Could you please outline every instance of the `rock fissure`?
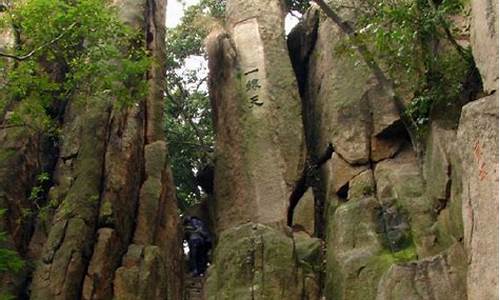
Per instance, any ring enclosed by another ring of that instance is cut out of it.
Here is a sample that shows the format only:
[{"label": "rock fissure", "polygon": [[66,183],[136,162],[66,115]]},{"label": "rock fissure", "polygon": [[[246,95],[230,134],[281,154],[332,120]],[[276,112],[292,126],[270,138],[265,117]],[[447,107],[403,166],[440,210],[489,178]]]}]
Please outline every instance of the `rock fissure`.
[{"label": "rock fissure", "polygon": [[330,143],[324,153],[317,159],[311,159],[307,160],[300,179],[296,182],[289,199],[289,203],[287,215],[287,225],[292,227],[293,223],[293,218],[294,210],[300,200],[306,192],[308,188],[314,186],[316,182],[317,173],[320,169],[327,161],[331,159],[334,149],[333,145]]}]

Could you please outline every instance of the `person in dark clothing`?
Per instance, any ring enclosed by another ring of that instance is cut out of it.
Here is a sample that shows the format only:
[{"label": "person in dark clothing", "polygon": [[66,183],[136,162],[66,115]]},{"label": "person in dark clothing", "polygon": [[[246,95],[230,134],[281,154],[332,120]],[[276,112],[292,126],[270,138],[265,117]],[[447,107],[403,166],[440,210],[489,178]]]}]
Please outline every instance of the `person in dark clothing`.
[{"label": "person in dark clothing", "polygon": [[208,262],[208,253],[211,248],[211,239],[210,234],[203,221],[196,217],[189,217],[189,216],[184,219],[185,239],[187,241],[189,249],[189,262],[190,270],[195,277],[204,274],[206,270]]}]

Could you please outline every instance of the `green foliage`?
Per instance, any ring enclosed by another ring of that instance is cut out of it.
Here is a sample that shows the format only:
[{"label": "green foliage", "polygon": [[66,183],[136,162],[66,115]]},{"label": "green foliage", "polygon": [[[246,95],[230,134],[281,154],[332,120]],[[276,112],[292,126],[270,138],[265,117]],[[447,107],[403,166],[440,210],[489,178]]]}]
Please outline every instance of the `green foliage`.
[{"label": "green foliage", "polygon": [[[4,247],[4,246],[8,239],[7,233],[3,231],[0,231],[0,275],[4,274],[8,272],[15,273],[19,272],[25,267],[25,263],[16,251]],[[16,299],[10,293],[0,291],[0,300],[5,300]],[[7,209],[0,209],[0,218],[6,213]]]},{"label": "green foliage", "polygon": [[[21,259],[16,251],[1,247],[0,250],[0,273],[11,272],[19,272],[23,268],[25,264],[23,260]],[[4,232],[0,232],[0,243],[5,243],[7,239],[7,233]],[[0,217],[6,213],[6,209],[0,209]]]},{"label": "green foliage", "polygon": [[14,300],[15,298],[15,297],[7,293],[1,292],[0,295],[0,300]]},{"label": "green foliage", "polygon": [[53,107],[55,101],[65,101],[76,92],[83,100],[115,97],[118,105],[129,104],[142,96],[145,91],[144,74],[150,64],[145,49],[141,46],[142,34],[124,25],[118,18],[116,13],[107,1],[93,0],[66,1],[62,0],[28,0],[17,3],[9,8],[9,12],[0,15],[1,31],[10,27],[14,28],[20,42],[9,52],[19,57],[26,56],[13,66],[8,66],[6,60],[2,61],[3,72],[0,79],[4,100],[0,107],[5,107],[6,100],[20,102],[9,122],[18,123],[39,130],[49,130],[55,127]]},{"label": "green foliage", "polygon": [[[9,271],[14,272],[18,272],[22,269],[24,265],[24,261],[21,259],[16,251],[4,248],[0,248],[0,273],[6,272]],[[6,239],[6,233],[4,232],[0,232],[0,242],[4,242]]]},{"label": "green foliage", "polygon": [[183,65],[187,58],[194,55],[201,56],[205,55],[203,43],[205,38],[215,26],[222,22],[224,15],[225,5],[226,1],[222,0],[201,0],[199,4],[190,6],[186,8],[180,24],[173,28],[167,28],[167,64],[170,76],[174,70],[179,70]]},{"label": "green foliage", "polygon": [[[462,49],[458,53],[453,36],[453,26],[450,16],[464,13],[464,3],[460,0],[444,0],[438,5],[430,0],[407,1],[403,0],[364,0],[355,9],[357,34],[355,38],[369,47],[374,60],[379,63],[396,85],[414,93],[414,98],[406,111],[418,129],[426,125],[428,121],[431,108],[437,103],[456,100],[462,88],[462,83],[468,70],[472,67],[469,49]],[[341,44],[337,50],[345,52],[353,56],[357,55],[356,50],[350,41]],[[336,10],[342,9],[342,5],[337,3]]]},{"label": "green foliage", "polygon": [[[170,158],[177,190],[177,196],[180,208],[184,209],[202,200],[203,194],[196,184],[196,172],[200,170],[207,164],[211,162],[214,142],[214,137],[209,97],[206,82],[207,76],[205,52],[203,42],[210,31],[221,24],[224,13],[225,1],[217,0],[202,0],[199,4],[188,7],[180,23],[177,27],[167,30],[167,50],[166,103],[165,128],[169,145]],[[200,66],[194,69],[187,67],[200,62]]]},{"label": "green foliage", "polygon": [[46,172],[42,172],[37,176],[36,180],[37,184],[32,188],[29,198],[32,201],[36,203],[40,200],[43,195],[44,191],[44,187],[43,187],[50,179],[50,175]]}]

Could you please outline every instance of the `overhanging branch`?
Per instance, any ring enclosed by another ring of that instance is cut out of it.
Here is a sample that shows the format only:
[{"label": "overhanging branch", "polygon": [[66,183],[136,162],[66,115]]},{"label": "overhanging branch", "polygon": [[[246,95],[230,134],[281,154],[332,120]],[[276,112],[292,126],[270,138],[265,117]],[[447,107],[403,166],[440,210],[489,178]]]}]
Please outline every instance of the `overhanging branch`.
[{"label": "overhanging branch", "polygon": [[357,34],[353,27],[349,23],[345,21],[323,0],[311,0],[319,6],[329,19],[331,19],[350,39],[365,62],[376,78],[380,85],[388,96],[392,99],[402,121],[410,136],[414,148],[418,153],[419,149],[419,146],[416,135],[413,129],[416,127],[412,119],[405,114],[405,106],[401,98],[396,95],[393,86],[393,81],[388,78],[384,72],[376,62],[373,55],[365,44],[357,38]]},{"label": "overhanging branch", "polygon": [[16,60],[19,61],[23,61],[28,59],[41,50],[55,43],[61,39],[70,31],[76,26],[76,23],[72,23],[69,27],[64,30],[63,32],[53,39],[37,47],[31,51],[24,55],[19,56],[12,54],[4,53],[0,52],[0,57],[3,57]]}]

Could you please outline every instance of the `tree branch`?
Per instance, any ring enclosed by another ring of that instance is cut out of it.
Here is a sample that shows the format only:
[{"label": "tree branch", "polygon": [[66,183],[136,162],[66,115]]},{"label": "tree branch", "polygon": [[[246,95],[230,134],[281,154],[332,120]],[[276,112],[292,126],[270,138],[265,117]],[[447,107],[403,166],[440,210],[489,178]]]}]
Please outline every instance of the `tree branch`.
[{"label": "tree branch", "polygon": [[414,148],[418,153],[419,147],[416,135],[415,134],[413,128],[416,128],[412,119],[405,114],[405,106],[400,97],[396,96],[393,86],[393,81],[388,78],[374,59],[374,55],[370,51],[366,45],[357,38],[357,34],[353,27],[347,22],[342,19],[336,12],[331,9],[331,7],[322,0],[311,0],[314,2],[321,8],[328,18],[332,20],[349,38],[356,48],[358,52],[374,75],[381,86],[389,97],[391,97],[393,101],[401,119],[407,130]]},{"label": "tree branch", "polygon": [[452,45],[463,59],[466,61],[470,61],[471,57],[467,54],[466,50],[461,46],[458,43],[453,36],[449,27],[447,26],[445,21],[442,16],[437,13],[437,7],[433,0],[428,0],[428,3],[431,8],[436,16],[438,17],[438,20],[440,25],[444,31],[447,39]]},{"label": "tree branch", "polygon": [[200,80],[196,86],[196,90],[199,90],[202,84],[206,82],[208,78],[208,76],[206,76]]},{"label": "tree branch", "polygon": [[[193,121],[191,117],[187,115],[185,110],[180,103],[176,101],[174,97],[169,93],[167,88],[166,94],[170,98],[179,108],[180,106],[180,113],[182,117],[190,126],[194,131],[202,147],[206,149],[210,149],[210,148],[204,141],[204,137],[202,133],[201,133],[199,129]],[[184,89],[183,85],[177,77],[174,78],[175,83],[174,83],[180,91],[183,98],[187,99],[189,96],[188,92]]]},{"label": "tree branch", "polygon": [[12,59],[19,61],[23,61],[30,58],[31,57],[36,53],[41,50],[55,43],[61,39],[71,30],[76,26],[76,23],[72,23],[69,27],[64,30],[63,32],[53,39],[37,47],[25,55],[19,56],[12,54],[4,53],[0,52],[0,57],[4,57]]}]

